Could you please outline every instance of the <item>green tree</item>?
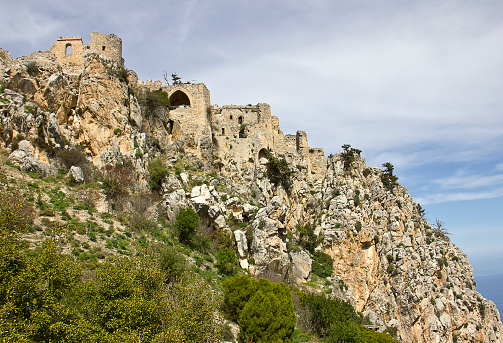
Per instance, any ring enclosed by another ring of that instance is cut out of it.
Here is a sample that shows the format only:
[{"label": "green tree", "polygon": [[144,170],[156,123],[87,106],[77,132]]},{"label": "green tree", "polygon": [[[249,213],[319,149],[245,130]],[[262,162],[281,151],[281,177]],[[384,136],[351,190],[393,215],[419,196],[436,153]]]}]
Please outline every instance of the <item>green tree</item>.
[{"label": "green tree", "polygon": [[344,169],[347,173],[351,168],[351,166],[354,161],[356,161],[358,155],[358,157],[359,157],[361,153],[360,149],[351,148],[350,144],[345,144],[342,146],[343,150],[342,157],[344,164]]},{"label": "green tree", "polygon": [[223,283],[224,299],[223,309],[229,319],[237,322],[241,312],[252,295],[256,292],[258,284],[256,280],[246,275],[241,275],[226,279]]},{"label": "green tree", "polygon": [[308,307],[312,315],[312,324],[315,332],[324,337],[329,335],[332,325],[339,322],[350,322],[358,324],[361,324],[361,319],[357,314],[351,304],[337,298],[328,298],[324,295],[308,294],[302,293],[301,301],[304,306]]},{"label": "green tree", "polygon": [[228,278],[223,284],[224,292],[224,310],[229,318],[237,321],[241,329],[240,337],[239,338],[240,342],[247,342],[252,338],[254,342],[291,342],[293,335],[295,324],[295,315],[290,291],[285,284],[274,284],[266,279],[261,279],[257,280],[245,275]]},{"label": "green tree", "polygon": [[381,175],[381,181],[385,187],[392,191],[394,187],[398,186],[398,177],[394,175],[393,176],[394,166],[389,162],[387,162],[382,164],[382,165],[385,169]]},{"label": "green tree", "polygon": [[195,236],[196,232],[195,230],[199,225],[199,217],[197,213],[191,208],[187,208],[183,209],[180,209],[176,216],[175,228],[178,230],[179,241],[182,243],[192,247],[195,245]]},{"label": "green tree", "polygon": [[217,255],[217,267],[220,273],[230,276],[234,275],[236,273],[238,266],[236,254],[232,249],[226,247],[218,250]]},{"label": "green tree", "polygon": [[252,297],[248,300],[239,317],[238,323],[241,329],[239,337],[241,342],[248,342],[251,337],[254,342],[292,342],[296,319],[289,289],[285,284],[272,284],[269,280],[261,279],[258,283],[258,289]]}]

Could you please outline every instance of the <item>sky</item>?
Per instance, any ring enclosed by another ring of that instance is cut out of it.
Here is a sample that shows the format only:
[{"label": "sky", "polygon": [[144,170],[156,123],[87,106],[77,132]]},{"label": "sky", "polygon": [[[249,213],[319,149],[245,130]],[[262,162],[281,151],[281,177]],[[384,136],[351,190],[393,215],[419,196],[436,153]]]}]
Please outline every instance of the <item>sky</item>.
[{"label": "sky", "polygon": [[48,50],[59,36],[81,36],[85,44],[89,43],[90,32],[113,33],[121,37],[126,68],[136,71],[140,80],[163,80],[163,71],[180,75],[183,81],[202,82],[210,89],[212,105],[269,103],[285,134],[306,131],[310,147],[323,147],[326,154],[341,152],[343,143],[359,148],[370,167],[380,167],[385,162],[392,162],[400,182],[426,211],[430,223],[440,220],[451,234],[451,240],[467,254],[476,275],[503,273],[503,162],[503,2],[498,0],[419,1],[401,0],[302,1],[294,0],[152,0],[136,1],[0,0],[2,22],[0,45],[15,58],[40,50]]}]

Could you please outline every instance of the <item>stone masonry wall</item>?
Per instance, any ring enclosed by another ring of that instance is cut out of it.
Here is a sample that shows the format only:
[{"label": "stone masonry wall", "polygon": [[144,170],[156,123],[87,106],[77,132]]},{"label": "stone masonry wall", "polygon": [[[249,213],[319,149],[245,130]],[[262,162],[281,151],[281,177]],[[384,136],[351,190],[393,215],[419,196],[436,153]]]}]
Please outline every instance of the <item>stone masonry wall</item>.
[{"label": "stone masonry wall", "polygon": [[55,55],[59,65],[69,74],[78,74],[82,72],[83,64],[83,56],[84,46],[81,37],[59,37],[50,50]]},{"label": "stone masonry wall", "polygon": [[122,57],[122,40],[114,34],[109,35],[96,32],[91,32],[90,45],[84,45],[81,37],[59,37],[50,50],[56,57],[59,65],[64,69],[66,73],[75,75],[81,73],[83,68],[85,54],[90,53],[96,53],[102,58],[116,62],[124,68],[124,61]]},{"label": "stone masonry wall", "polygon": [[122,57],[122,41],[119,37],[112,33],[108,35],[106,34],[95,32],[91,32],[91,36],[90,40],[89,49],[91,53],[95,53],[99,55],[103,58],[117,62],[119,65],[124,66],[124,61]]}]

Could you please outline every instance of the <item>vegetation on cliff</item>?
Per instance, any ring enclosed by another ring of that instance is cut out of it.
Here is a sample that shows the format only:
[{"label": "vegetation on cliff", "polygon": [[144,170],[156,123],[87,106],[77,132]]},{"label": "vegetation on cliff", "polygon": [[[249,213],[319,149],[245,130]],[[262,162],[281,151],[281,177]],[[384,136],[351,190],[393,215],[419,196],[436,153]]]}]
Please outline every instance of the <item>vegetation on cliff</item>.
[{"label": "vegetation on cliff", "polygon": [[[91,54],[85,61],[80,76],[65,75],[53,60],[43,57],[35,58],[38,71],[30,70],[23,60],[0,70],[0,84],[4,79],[8,87],[0,86],[0,172],[4,176],[0,183],[0,333],[5,341],[179,341],[184,342],[214,340],[311,342],[394,342],[387,332],[405,342],[475,340],[478,335],[496,343],[503,329],[494,305],[477,294],[467,257],[449,241],[441,221],[431,227],[424,217],[424,211],[398,182],[391,163],[383,164],[384,170],[367,166],[360,150],[344,144],[342,152],[325,159],[322,149],[309,149],[305,132],[283,136],[267,105],[211,107],[207,89],[201,84],[176,84],[177,90],[156,83],[145,85],[136,81],[134,71],[115,72],[119,65]],[[169,91],[182,96],[169,107]],[[367,329],[369,323],[381,333]]]}]

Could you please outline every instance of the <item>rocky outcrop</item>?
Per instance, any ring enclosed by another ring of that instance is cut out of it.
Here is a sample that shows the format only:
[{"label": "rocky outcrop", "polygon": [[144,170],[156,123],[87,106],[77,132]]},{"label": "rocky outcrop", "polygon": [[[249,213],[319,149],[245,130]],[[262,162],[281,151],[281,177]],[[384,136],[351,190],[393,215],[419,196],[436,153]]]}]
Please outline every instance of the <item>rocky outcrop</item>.
[{"label": "rocky outcrop", "polygon": [[23,170],[33,172],[37,172],[47,176],[54,171],[50,166],[42,162],[36,158],[33,154],[33,148],[31,144],[27,140],[23,140],[19,142],[18,149],[12,152],[9,156],[9,160],[23,169]]},{"label": "rocky outcrop", "polygon": [[395,327],[399,339],[404,342],[452,342],[455,338],[459,341],[495,342],[502,340],[503,327],[497,310],[493,303],[485,299],[476,291],[471,268],[465,254],[451,243],[442,231],[429,225],[405,188],[399,185],[387,186],[383,182],[383,172],[378,169],[368,167],[363,159],[359,158],[349,166],[345,166],[343,153],[330,158],[326,178],[324,182],[323,201],[325,208],[318,224],[320,233],[324,238],[322,248],[334,258],[334,277],[343,280],[348,289],[344,293],[358,311],[362,312],[383,328]]},{"label": "rocky outcrop", "polygon": [[[318,283],[321,290],[348,300],[382,330],[395,331],[401,342],[503,342],[503,327],[497,308],[476,291],[471,268],[466,256],[442,231],[429,225],[405,188],[390,181],[380,169],[369,167],[359,155],[336,154],[326,159],[322,150],[309,148],[306,134],[299,130],[296,135],[283,135],[267,104],[240,106],[210,106],[209,93],[203,84],[162,86],[161,82],[142,84],[133,71],[124,72],[121,65],[94,54],[85,55],[80,75],[66,74],[51,52],[40,52],[14,60],[0,48],[0,82],[6,87],[0,95],[1,143],[10,150],[9,160],[26,170],[49,174],[61,168],[56,153],[79,145],[97,168],[127,162],[134,167],[135,187],[148,188],[148,165],[152,158],[161,158],[170,172],[162,181],[160,210],[173,222],[180,208],[191,207],[196,210],[208,232],[223,232],[233,239],[241,267],[256,276],[265,276],[302,285],[310,281],[317,281],[311,270],[315,259],[314,249],[327,253],[334,259],[332,276]],[[173,96],[174,106],[146,106],[147,95],[160,89]],[[288,167],[286,184],[270,182],[270,161],[283,161]],[[302,249],[300,227],[314,227],[313,249]],[[69,173],[76,182],[83,182],[82,171],[74,166]],[[183,99],[183,90],[191,96]]]},{"label": "rocky outcrop", "polygon": [[259,275],[267,273],[279,274],[283,277],[288,273],[290,261],[286,245],[286,232],[285,221],[286,207],[278,197],[274,197],[268,206],[259,210],[252,224],[253,236],[252,246],[253,256],[256,266],[256,274]]}]

